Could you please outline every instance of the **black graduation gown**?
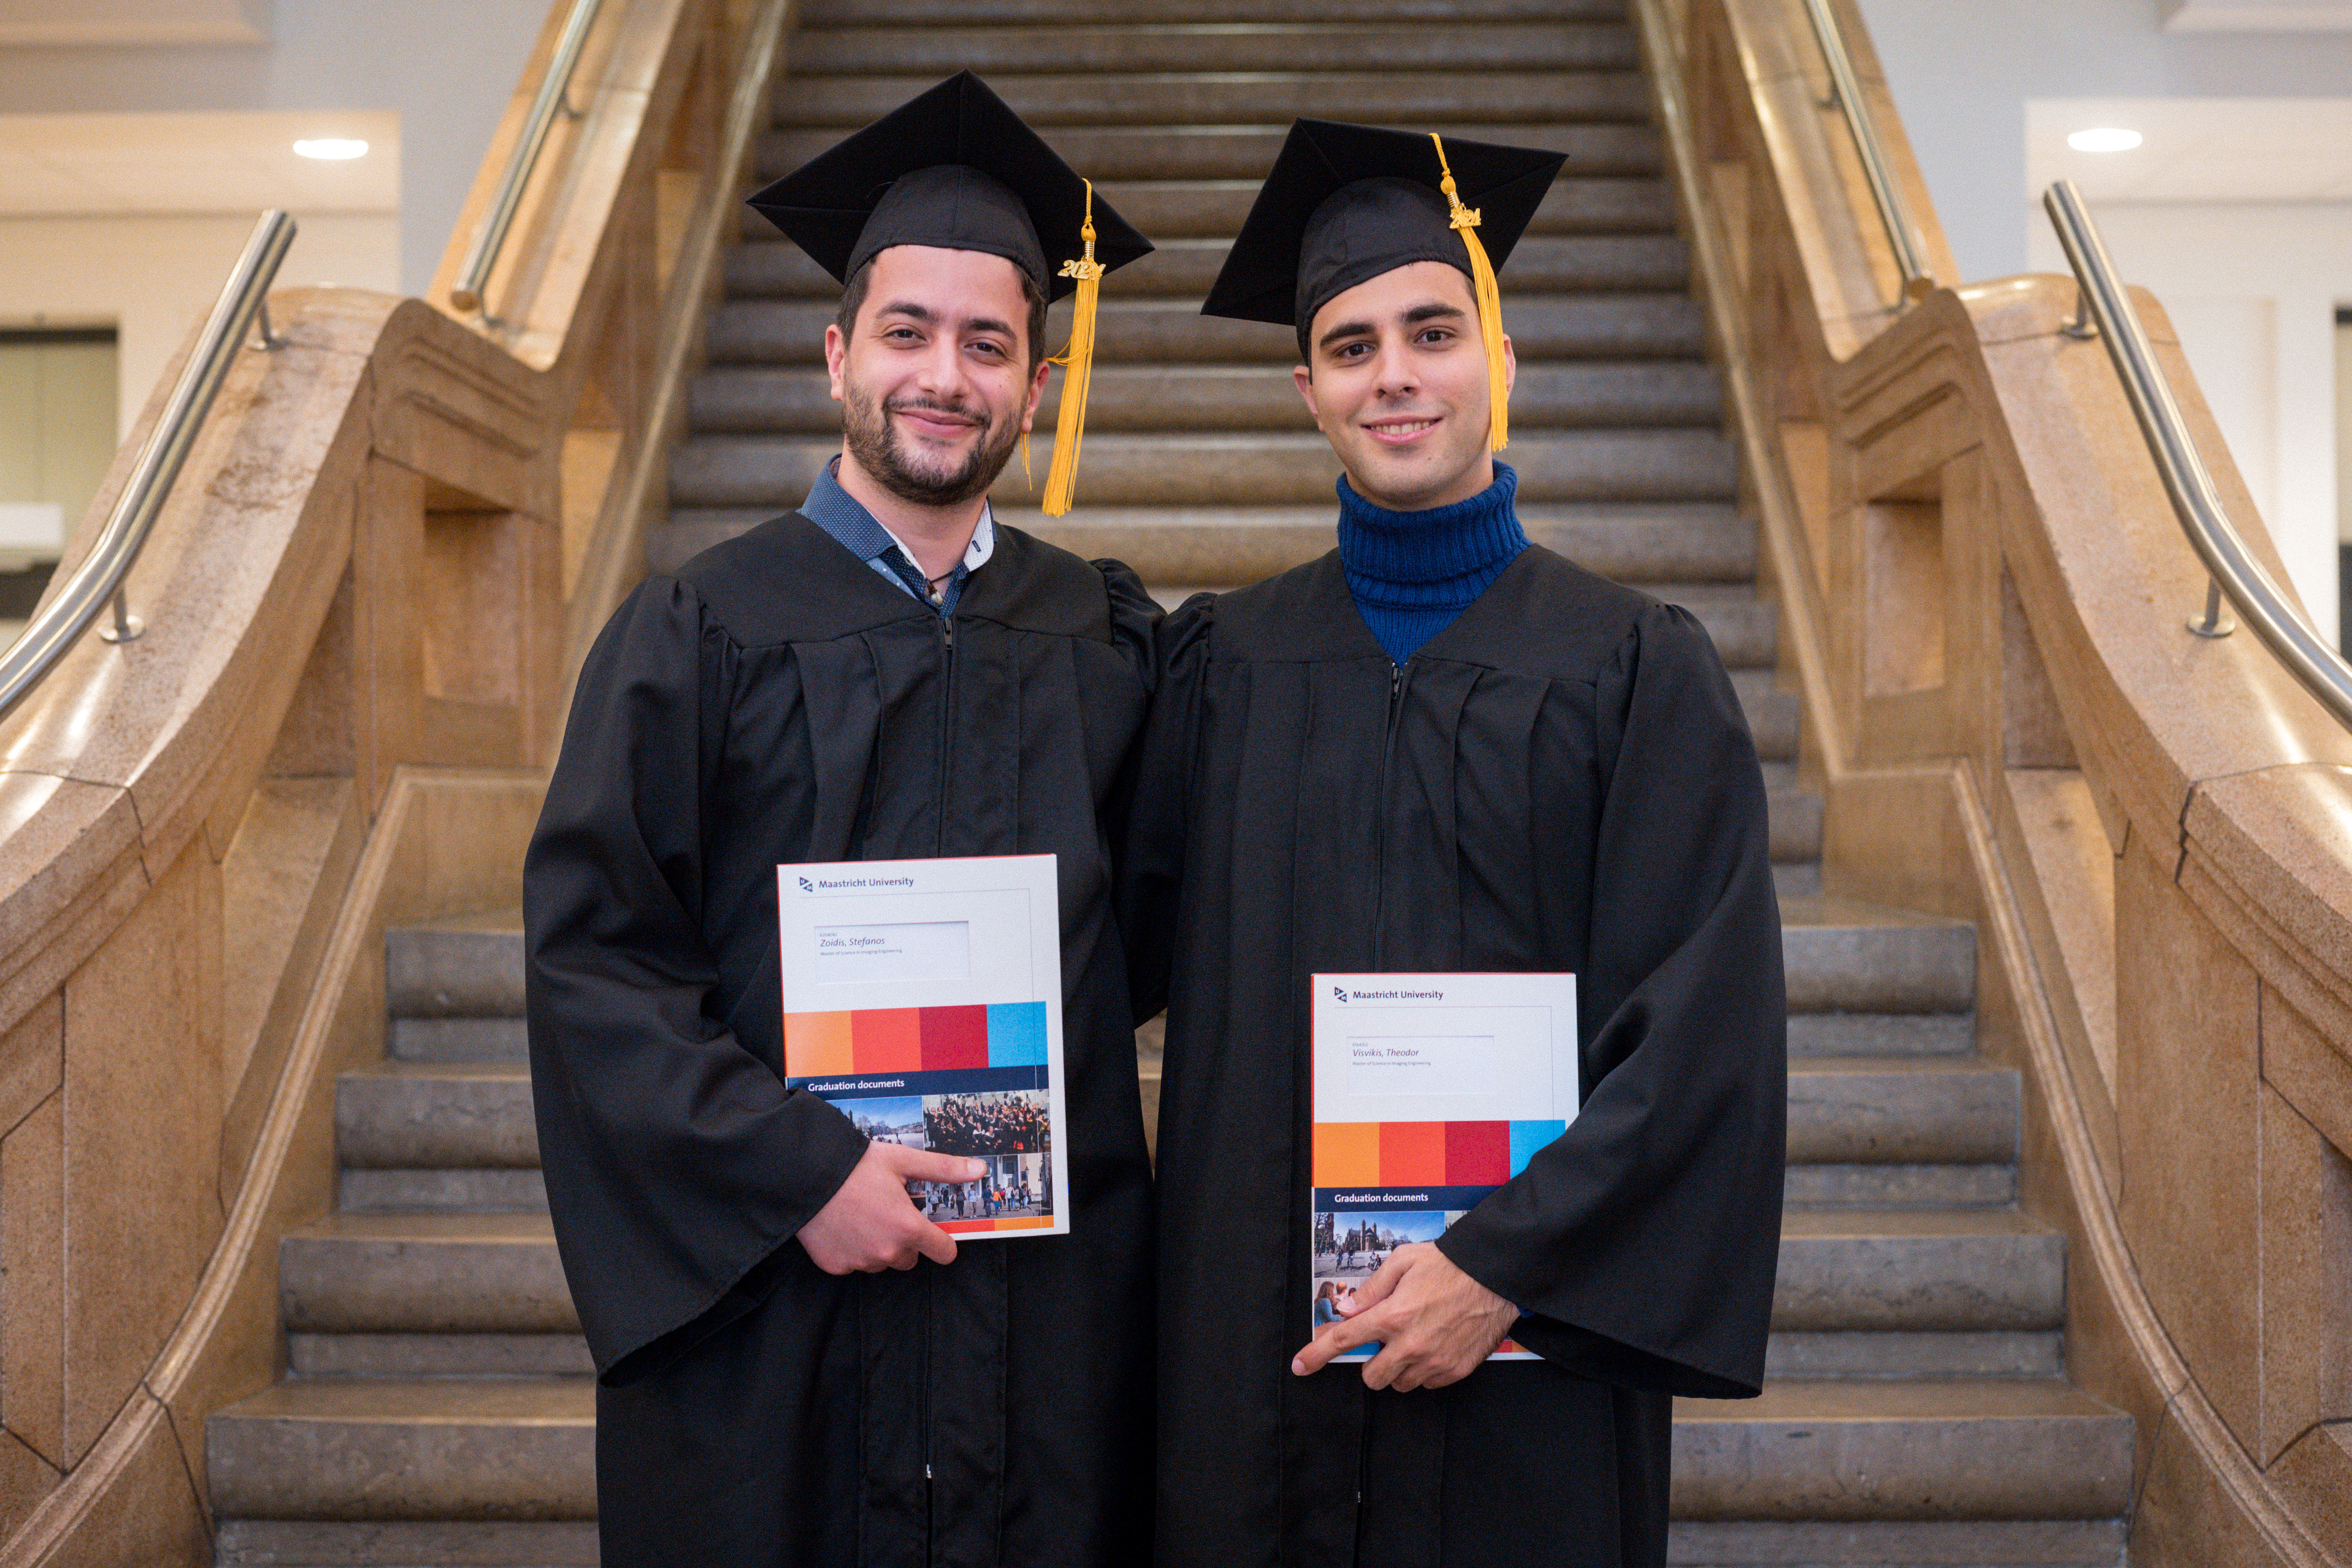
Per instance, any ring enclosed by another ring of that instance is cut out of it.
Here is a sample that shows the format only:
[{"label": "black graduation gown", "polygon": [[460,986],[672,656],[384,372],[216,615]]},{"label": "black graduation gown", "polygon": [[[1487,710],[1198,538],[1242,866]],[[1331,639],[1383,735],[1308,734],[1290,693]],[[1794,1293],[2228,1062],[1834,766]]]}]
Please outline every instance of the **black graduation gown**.
[{"label": "black graduation gown", "polygon": [[[1124,566],[1089,563],[1000,523],[992,558],[970,578],[950,623],[887,582],[804,517],[792,513],[642,585],[615,615],[588,658],[526,869],[528,999],[537,1121],[558,1246],[598,1372],[598,1490],[606,1565],[1126,1568],[1148,1556],[1150,1458],[1150,1201],[1123,951],[1112,915],[1108,829],[1147,710],[1155,609]],[[793,1238],[856,1163],[866,1142],[830,1105],[783,1086],[774,867],[782,862],[1044,852],[1059,856],[1072,1234],[965,1245],[954,1265],[836,1279],[817,1269]]]},{"label": "black graduation gown", "polygon": [[[1160,1203],[1160,1563],[1166,1568],[1509,1568],[1664,1563],[1672,1394],[1753,1395],[1760,1384],[1781,1202],[1786,1066],[1783,980],[1764,793],[1749,731],[1708,637],[1690,616],[1531,548],[1400,670],[1355,611],[1337,552],[1253,588],[1189,604],[1161,627],[1162,671],[1137,795],[1126,877],[1140,1013],[1169,1005],[1157,1168]],[[1317,972],[1570,971],[1577,974],[1583,1108],[1568,1132],[1445,1234],[1444,1254],[1524,1310],[1513,1336],[1545,1360],[1489,1363],[1446,1389],[1370,1394],[1350,1364],[1296,1379],[1286,1363],[1308,1337],[1308,977]]]}]

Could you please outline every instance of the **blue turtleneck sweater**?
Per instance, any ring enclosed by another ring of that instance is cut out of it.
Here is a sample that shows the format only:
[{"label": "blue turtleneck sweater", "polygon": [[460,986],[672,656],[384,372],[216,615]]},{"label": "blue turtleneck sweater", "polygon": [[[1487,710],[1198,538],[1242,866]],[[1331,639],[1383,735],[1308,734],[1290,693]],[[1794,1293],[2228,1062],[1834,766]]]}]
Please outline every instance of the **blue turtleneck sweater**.
[{"label": "blue turtleneck sweater", "polygon": [[1446,506],[1418,511],[1393,511],[1363,499],[1342,476],[1337,486],[1341,507],[1337,537],[1347,581],[1362,620],[1398,666],[1458,617],[1528,544],[1515,513],[1516,472],[1497,459],[1494,484],[1476,495]]}]

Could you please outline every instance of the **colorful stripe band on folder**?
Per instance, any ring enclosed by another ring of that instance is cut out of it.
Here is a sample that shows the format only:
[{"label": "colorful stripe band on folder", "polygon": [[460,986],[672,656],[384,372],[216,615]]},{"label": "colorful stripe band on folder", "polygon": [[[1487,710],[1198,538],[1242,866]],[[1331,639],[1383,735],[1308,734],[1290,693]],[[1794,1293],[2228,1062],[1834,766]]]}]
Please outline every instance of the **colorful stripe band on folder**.
[{"label": "colorful stripe band on folder", "polygon": [[1009,1004],[785,1014],[784,1024],[787,1072],[793,1079],[851,1074],[929,1072],[1013,1067],[1044,1067],[1046,1063],[1046,1004],[1036,1001]]},{"label": "colorful stripe band on folder", "polygon": [[1034,1216],[1006,1216],[934,1220],[940,1229],[951,1234],[992,1233],[1050,1229],[1054,1223],[1051,1215]]},{"label": "colorful stripe band on folder", "polygon": [[1538,1150],[1563,1134],[1565,1121],[1524,1121],[1318,1122],[1313,1126],[1312,1185],[1317,1188],[1431,1186],[1455,1187],[1498,1185],[1519,1173]]}]

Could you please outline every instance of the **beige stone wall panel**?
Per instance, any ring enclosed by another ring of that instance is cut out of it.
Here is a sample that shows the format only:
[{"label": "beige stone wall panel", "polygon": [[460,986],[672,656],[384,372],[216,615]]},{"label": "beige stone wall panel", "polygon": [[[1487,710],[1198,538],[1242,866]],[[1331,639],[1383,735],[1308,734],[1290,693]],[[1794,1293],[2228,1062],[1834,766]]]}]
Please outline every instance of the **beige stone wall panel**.
[{"label": "beige stone wall panel", "polygon": [[129,1396],[182,1313],[224,1220],[216,1186],[221,1100],[217,1072],[215,967],[205,956],[218,942],[215,868],[192,846],[103,947],[68,983],[65,993],[65,1186],[71,1199],[65,1216],[65,1463],[76,1464]]},{"label": "beige stone wall panel", "polygon": [[[2273,1089],[2260,1090],[2260,1347],[2262,1407],[2256,1458],[2270,1467],[2298,1439],[2352,1411],[2352,1162]],[[2265,997],[2264,1033],[2277,1026],[2268,1014],[2281,1005],[2271,994]]]},{"label": "beige stone wall panel", "polygon": [[[2119,1053],[2116,1099],[2122,1140],[2120,1215],[2151,1302],[2200,1384],[2247,1450],[2258,1440],[2261,1373],[2256,1342],[2246,1331],[2246,1282],[2259,1278],[2259,1187],[2246,1155],[2260,1147],[2258,1071],[2259,985],[2252,970],[2224,939],[2179,899],[2148,857],[2127,855],[2117,865],[2116,899]],[[2234,1169],[2241,1180],[2215,1179]]]},{"label": "beige stone wall panel", "polygon": [[53,1467],[64,1464],[64,1304],[65,1184],[63,1096],[54,1094],[0,1140],[0,1270],[5,1270],[5,1289],[0,1300],[0,1421],[15,1437]]},{"label": "beige stone wall panel", "polygon": [[181,1442],[163,1406],[142,1388],[108,1435],[110,1452],[91,1457],[115,1481],[92,1505],[73,1514],[69,1533],[57,1528],[67,1521],[58,1504],[68,1500],[66,1488],[52,1491],[16,1539],[32,1548],[25,1556],[43,1568],[121,1568],[126,1564],[205,1563],[212,1560],[210,1521],[187,1465]]},{"label": "beige stone wall panel", "polygon": [[307,1001],[366,830],[351,779],[328,777],[270,780],[255,792],[253,807],[223,870],[223,961],[222,1091],[226,1101],[219,1174],[222,1205],[230,1205],[243,1182],[289,1047]]},{"label": "beige stone wall panel", "polygon": [[2115,889],[2116,868],[2087,784],[2075,769],[2009,769],[1990,802],[1993,831],[2033,950],[2049,960],[2039,975],[2069,1069],[2069,1087],[2082,1115],[2110,1201],[2120,1195],[2123,1179],[2121,1137],[2116,1110],[2117,1051]]}]

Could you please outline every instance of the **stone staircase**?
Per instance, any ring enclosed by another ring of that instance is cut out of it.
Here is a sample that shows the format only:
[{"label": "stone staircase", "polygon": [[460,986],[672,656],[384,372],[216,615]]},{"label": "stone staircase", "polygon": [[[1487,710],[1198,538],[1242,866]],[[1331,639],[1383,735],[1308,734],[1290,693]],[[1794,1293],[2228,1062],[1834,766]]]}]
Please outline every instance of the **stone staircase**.
[{"label": "stone staircase", "polygon": [[[1288,386],[1290,332],[1194,313],[1292,115],[1382,120],[1566,150],[1570,165],[1505,273],[1506,312],[1521,361],[1511,449],[1529,534],[1587,565],[1691,607],[1717,639],[1767,760],[1792,1015],[1788,1205],[1766,1396],[1683,1405],[1676,1434],[1675,1562],[1686,1564],[2117,1564],[2132,1472],[2132,1425],[2064,1380],[2063,1238],[2018,1209],[2019,1077],[1975,1053],[1975,939],[1969,927],[1820,895],[1821,802],[1796,781],[1797,700],[1776,686],[1774,619],[1754,590],[1754,531],[1734,510],[1735,471],[1629,29],[1612,5],[1559,0],[821,0],[803,8],[763,170],[779,174],[954,68],[977,68],[1162,248],[1108,279],[1078,510],[1041,531],[1086,553],[1128,560],[1166,600],[1254,580],[1328,549],[1336,465]],[[386,1059],[339,1084],[340,1208],[282,1243],[287,1378],[211,1419],[206,1447],[222,1563],[246,1565],[593,1563],[593,1387],[543,1208],[521,1027],[519,919],[497,914],[391,933]],[[656,571],[794,502],[839,438],[818,363],[834,287],[754,219],[734,254],[672,479],[673,514],[649,547]],[[1016,471],[998,497],[1009,518],[1037,527]]]}]

